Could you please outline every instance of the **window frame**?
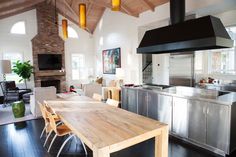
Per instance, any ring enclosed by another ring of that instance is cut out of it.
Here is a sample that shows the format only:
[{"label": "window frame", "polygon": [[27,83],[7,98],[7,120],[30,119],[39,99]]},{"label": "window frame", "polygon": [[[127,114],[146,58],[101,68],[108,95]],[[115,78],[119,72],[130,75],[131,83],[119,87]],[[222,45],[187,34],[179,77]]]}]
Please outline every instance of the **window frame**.
[{"label": "window frame", "polygon": [[[16,22],[11,26],[9,33],[12,35],[21,35],[19,36],[23,35],[21,36],[27,35],[27,25],[26,27],[27,23],[25,20],[20,20]],[[23,33],[12,33],[12,29],[15,25],[16,24],[20,22],[24,22],[24,24],[25,32]]]},{"label": "window frame", "polygon": [[[79,37],[77,32],[73,27],[69,26],[68,27],[68,38],[73,39],[78,39]],[[70,36],[69,29],[69,28],[75,32],[76,33],[76,37],[74,37]]]},{"label": "window frame", "polygon": [[[194,66],[195,74],[199,75],[204,74],[210,75],[227,76],[235,76],[236,74],[236,39],[234,39],[234,42],[235,44],[233,48],[234,50],[234,69],[232,70],[226,70],[222,72],[222,70],[220,71],[216,71],[213,69],[212,68],[212,57],[211,57],[213,52],[218,50],[207,50],[199,51],[195,51],[195,53],[203,52],[202,61],[201,61],[203,65],[202,66],[202,70],[196,70],[196,69]],[[220,49],[217,51],[224,52],[226,51],[229,52],[231,51],[230,48],[228,49]],[[231,27],[235,27],[236,29],[236,25],[232,25],[234,26],[227,26],[226,29]],[[195,61],[196,63],[196,60]]]},{"label": "window frame", "polygon": [[[80,72],[81,68],[84,68],[85,67],[84,63],[85,65],[85,55],[81,53],[71,53],[71,57],[70,55],[71,59],[71,78],[73,81],[77,81],[83,79],[80,77],[81,73],[80,75],[81,71]],[[73,55],[77,55],[82,57],[83,63],[81,64],[84,64],[80,67],[79,65],[77,70],[79,71],[78,74],[79,72],[79,77],[77,79],[73,78],[73,70],[76,70],[74,69],[73,68]]]}]

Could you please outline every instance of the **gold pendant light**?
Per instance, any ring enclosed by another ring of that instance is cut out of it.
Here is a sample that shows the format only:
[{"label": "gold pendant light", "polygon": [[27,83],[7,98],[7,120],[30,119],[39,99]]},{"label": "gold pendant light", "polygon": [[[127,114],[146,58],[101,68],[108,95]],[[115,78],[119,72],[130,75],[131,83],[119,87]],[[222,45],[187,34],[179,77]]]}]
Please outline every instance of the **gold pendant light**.
[{"label": "gold pendant light", "polygon": [[79,3],[79,22],[80,26],[82,29],[86,29],[86,4],[85,3],[81,3],[80,5]]},{"label": "gold pendant light", "polygon": [[65,41],[68,37],[68,21],[66,19],[62,19],[62,27],[63,37]]},{"label": "gold pendant light", "polygon": [[112,0],[112,11],[120,11],[121,4],[121,0]]}]

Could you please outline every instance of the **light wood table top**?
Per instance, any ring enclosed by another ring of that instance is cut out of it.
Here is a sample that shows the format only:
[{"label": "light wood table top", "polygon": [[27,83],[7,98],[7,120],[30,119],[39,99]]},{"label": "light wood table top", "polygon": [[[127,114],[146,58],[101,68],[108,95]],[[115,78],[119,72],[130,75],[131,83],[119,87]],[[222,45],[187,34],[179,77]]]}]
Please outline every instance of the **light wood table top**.
[{"label": "light wood table top", "polygon": [[[45,101],[46,104],[51,107],[54,112],[59,115],[63,122],[93,151],[93,157],[109,157],[111,152],[115,152],[136,144],[144,141],[154,137],[156,138],[155,151],[155,157],[168,157],[168,127],[167,125],[151,119],[132,113],[122,109],[113,107],[84,96],[77,96],[76,101],[72,101],[67,99],[64,101]],[[75,100],[75,96],[73,99]]]}]

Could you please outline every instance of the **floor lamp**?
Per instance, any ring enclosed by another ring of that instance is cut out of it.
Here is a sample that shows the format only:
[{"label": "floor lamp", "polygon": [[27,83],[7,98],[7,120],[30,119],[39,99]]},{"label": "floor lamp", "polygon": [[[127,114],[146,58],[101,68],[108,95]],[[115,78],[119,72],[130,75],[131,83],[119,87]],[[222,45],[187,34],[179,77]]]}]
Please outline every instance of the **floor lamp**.
[{"label": "floor lamp", "polygon": [[[6,81],[6,74],[11,73],[12,72],[11,67],[11,61],[9,60],[0,60],[0,74],[4,75],[3,76],[3,81]],[[5,94],[3,93],[4,97],[4,102],[3,107],[7,106],[6,105],[6,98]],[[4,92],[3,89],[2,85],[1,84],[2,93],[3,92]]]},{"label": "floor lamp", "polygon": [[11,61],[9,60],[0,60],[0,74],[3,74],[3,80],[6,81],[6,75],[4,75],[12,72],[11,67]]}]

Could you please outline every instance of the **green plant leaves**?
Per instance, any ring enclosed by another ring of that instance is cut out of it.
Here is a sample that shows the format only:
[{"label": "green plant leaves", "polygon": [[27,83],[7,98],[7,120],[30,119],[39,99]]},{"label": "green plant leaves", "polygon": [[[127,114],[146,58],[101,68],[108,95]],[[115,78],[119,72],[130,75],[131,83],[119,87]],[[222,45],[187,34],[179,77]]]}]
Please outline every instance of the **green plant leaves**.
[{"label": "green plant leaves", "polygon": [[19,82],[24,81],[28,80],[29,82],[32,72],[33,74],[33,67],[30,63],[30,61],[22,62],[20,62],[19,59],[16,63],[15,61],[12,71],[18,75],[18,76],[22,78]]}]

